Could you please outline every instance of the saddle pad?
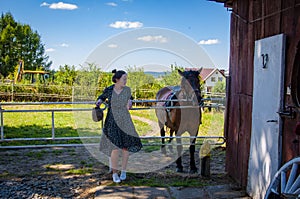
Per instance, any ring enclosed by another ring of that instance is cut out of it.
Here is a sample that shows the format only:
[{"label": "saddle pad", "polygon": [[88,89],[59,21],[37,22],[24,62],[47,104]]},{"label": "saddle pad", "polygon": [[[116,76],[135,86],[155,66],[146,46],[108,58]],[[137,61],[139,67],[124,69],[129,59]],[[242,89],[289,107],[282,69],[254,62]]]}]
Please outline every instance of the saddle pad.
[{"label": "saddle pad", "polygon": [[[170,100],[173,95],[174,94],[172,90],[171,90],[167,92],[160,98],[162,99],[156,99],[159,100]],[[157,102],[157,106],[166,106],[167,102]]]}]

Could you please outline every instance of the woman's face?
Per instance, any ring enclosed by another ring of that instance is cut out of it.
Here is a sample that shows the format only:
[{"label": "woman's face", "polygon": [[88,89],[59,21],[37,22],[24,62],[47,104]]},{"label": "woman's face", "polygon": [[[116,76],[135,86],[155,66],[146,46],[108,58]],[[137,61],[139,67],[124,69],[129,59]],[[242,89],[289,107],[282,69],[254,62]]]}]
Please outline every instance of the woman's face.
[{"label": "woman's face", "polygon": [[117,79],[116,82],[118,84],[121,86],[125,86],[127,82],[127,74],[123,74],[120,79]]}]

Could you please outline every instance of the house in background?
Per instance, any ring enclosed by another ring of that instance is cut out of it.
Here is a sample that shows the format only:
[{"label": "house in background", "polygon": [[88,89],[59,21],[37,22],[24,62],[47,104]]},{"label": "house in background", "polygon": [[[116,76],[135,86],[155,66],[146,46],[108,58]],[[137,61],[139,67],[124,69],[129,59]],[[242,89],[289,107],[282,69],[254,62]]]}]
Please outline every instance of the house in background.
[{"label": "house in background", "polygon": [[208,92],[212,92],[212,88],[214,87],[217,82],[221,82],[226,81],[225,74],[225,70],[220,70],[216,68],[203,68],[200,74],[201,80],[204,82],[205,92],[210,93]]}]

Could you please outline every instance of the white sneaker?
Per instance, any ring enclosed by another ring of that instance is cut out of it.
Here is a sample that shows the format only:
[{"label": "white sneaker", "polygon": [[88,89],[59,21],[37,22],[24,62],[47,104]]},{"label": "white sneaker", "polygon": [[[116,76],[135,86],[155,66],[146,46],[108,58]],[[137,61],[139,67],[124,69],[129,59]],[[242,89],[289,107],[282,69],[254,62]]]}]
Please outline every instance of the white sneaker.
[{"label": "white sneaker", "polygon": [[121,180],[125,180],[126,178],[126,171],[123,171],[122,169],[120,177]]},{"label": "white sneaker", "polygon": [[113,178],[113,182],[118,183],[122,182],[121,181],[117,173],[113,173],[112,178]]}]

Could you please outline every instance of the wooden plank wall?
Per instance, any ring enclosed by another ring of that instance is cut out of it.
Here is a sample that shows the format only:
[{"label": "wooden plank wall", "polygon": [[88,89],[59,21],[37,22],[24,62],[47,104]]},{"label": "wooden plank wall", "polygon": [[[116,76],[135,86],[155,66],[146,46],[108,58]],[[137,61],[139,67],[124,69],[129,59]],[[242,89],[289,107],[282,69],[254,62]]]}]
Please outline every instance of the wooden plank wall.
[{"label": "wooden plank wall", "polygon": [[[292,70],[296,52],[296,47],[300,39],[300,0],[235,0],[233,3],[231,18],[230,43],[230,55],[229,72],[230,76],[228,80],[227,91],[227,108],[225,122],[225,135],[227,140],[226,161],[226,169],[229,175],[232,177],[243,187],[247,186],[248,163],[250,146],[251,130],[251,122],[253,83],[253,61],[255,40],[257,40],[274,35],[284,33],[287,35],[286,53],[286,67],[285,88],[291,84],[292,78],[291,72]],[[282,164],[294,157],[300,155],[299,148],[300,137],[293,133],[297,121],[300,121],[299,113],[295,119],[284,119],[283,136],[283,160]],[[291,96],[287,94],[285,98],[285,106],[293,105]],[[299,112],[299,108],[294,110]]]}]

